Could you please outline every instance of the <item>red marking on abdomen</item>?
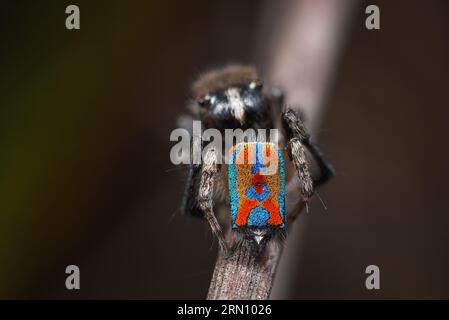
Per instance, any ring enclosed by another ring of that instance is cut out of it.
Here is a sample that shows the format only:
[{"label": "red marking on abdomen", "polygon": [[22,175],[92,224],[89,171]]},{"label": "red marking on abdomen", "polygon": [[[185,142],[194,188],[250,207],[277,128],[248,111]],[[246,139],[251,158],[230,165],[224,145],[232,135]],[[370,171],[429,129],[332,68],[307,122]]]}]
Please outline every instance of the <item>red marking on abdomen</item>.
[{"label": "red marking on abdomen", "polygon": [[256,173],[251,179],[251,183],[254,187],[254,191],[259,194],[260,194],[263,192],[263,188],[262,183],[266,183],[266,178],[258,172],[256,172]]},{"label": "red marking on abdomen", "polygon": [[263,208],[269,212],[269,218],[267,221],[268,224],[273,225],[281,225],[282,221],[279,210],[279,205],[275,202],[269,199],[265,199],[261,204],[262,208]]},{"label": "red marking on abdomen", "polygon": [[235,222],[236,225],[241,227],[246,225],[249,214],[251,211],[253,209],[259,204],[257,200],[255,200],[243,199],[241,205],[238,209],[236,217]]}]

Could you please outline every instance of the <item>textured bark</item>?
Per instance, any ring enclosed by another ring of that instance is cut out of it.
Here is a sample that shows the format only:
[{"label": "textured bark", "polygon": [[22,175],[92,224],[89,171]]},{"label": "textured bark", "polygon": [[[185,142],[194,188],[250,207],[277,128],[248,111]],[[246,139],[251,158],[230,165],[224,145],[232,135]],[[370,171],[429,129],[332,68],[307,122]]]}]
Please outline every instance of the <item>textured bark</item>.
[{"label": "textured bark", "polygon": [[234,299],[239,300],[243,299],[258,300],[265,300],[269,298],[273,280],[281,251],[280,247],[269,247],[266,256],[258,259],[253,253],[254,253],[248,242],[243,242],[241,246],[230,256],[226,258],[223,254],[219,254],[208,294],[208,299]]}]

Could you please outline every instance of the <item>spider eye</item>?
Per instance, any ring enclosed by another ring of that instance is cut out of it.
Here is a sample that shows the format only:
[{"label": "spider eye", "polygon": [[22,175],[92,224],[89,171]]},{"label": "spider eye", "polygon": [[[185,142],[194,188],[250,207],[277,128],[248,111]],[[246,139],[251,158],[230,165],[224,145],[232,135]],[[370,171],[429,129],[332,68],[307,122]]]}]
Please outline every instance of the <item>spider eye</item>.
[{"label": "spider eye", "polygon": [[263,98],[262,97],[262,90],[261,92],[262,85],[261,83],[251,82],[246,88],[242,88],[241,92],[240,90],[240,95],[245,105],[247,111],[250,112],[255,112],[259,111],[262,107],[263,103],[262,102]]},{"label": "spider eye", "polygon": [[205,97],[200,98],[197,100],[198,104],[202,107],[207,107],[210,103],[211,97],[208,95],[203,96]]},{"label": "spider eye", "polygon": [[250,88],[248,89],[255,90],[261,90],[263,86],[263,83],[260,81],[254,81],[250,83],[248,87]]}]

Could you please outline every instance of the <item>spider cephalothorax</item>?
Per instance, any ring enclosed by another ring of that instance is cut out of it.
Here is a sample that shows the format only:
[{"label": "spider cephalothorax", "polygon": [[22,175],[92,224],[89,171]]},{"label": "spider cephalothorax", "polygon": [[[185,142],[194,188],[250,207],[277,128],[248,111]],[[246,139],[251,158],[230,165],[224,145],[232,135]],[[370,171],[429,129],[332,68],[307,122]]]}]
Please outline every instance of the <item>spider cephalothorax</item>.
[{"label": "spider cephalothorax", "polygon": [[262,89],[262,82],[259,80],[255,69],[250,67],[231,66],[220,70],[210,72],[206,74],[193,84],[193,90],[196,102],[198,105],[198,115],[203,122],[206,128],[216,128],[220,130],[240,128],[244,129],[251,128],[267,128],[272,125],[271,119],[268,115],[269,111],[269,102],[265,99]]},{"label": "spider cephalothorax", "polygon": [[[222,232],[222,225],[215,214],[219,205],[225,204],[229,213],[222,221],[240,235],[241,239],[251,241],[258,251],[262,251],[265,246],[273,237],[285,237],[284,229],[287,223],[291,223],[297,216],[313,194],[314,189],[329,179],[333,174],[333,170],[315,144],[311,142],[302,120],[295,111],[283,105],[283,97],[278,89],[264,87],[254,68],[243,66],[229,66],[222,69],[210,71],[198,79],[192,86],[194,116],[201,121],[205,129],[216,129],[223,133],[228,129],[277,129],[275,124],[280,124],[280,128],[283,132],[282,139],[275,143],[257,140],[244,140],[222,153],[213,148],[207,149],[200,164],[190,164],[185,193],[182,208],[184,213],[206,219],[224,251],[228,251],[229,247]],[[300,198],[295,207],[288,211],[292,213],[286,217],[285,194],[284,149],[296,169],[300,184],[298,191]],[[315,160],[320,170],[318,177],[312,177],[306,157],[306,148]],[[265,169],[270,162],[275,170],[267,174]],[[221,158],[223,153],[231,156],[226,161]],[[243,161],[235,161],[240,154]],[[249,154],[254,161],[247,162]]]}]

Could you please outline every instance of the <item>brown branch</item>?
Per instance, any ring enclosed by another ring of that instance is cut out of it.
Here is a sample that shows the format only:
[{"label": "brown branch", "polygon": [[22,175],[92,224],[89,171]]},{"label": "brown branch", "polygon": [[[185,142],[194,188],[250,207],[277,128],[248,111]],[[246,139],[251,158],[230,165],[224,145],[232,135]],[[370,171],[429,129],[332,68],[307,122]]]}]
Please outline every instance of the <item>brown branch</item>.
[{"label": "brown branch", "polygon": [[243,242],[241,246],[230,256],[226,258],[223,254],[219,254],[208,294],[208,299],[240,299],[263,300],[268,299],[276,269],[277,264],[281,250],[270,248],[267,257],[258,260],[248,242]]},{"label": "brown branch", "polygon": [[[266,66],[267,81],[280,85],[287,94],[287,104],[306,106],[303,110],[306,114],[309,128],[316,129],[323,110],[323,103],[334,67],[338,50],[340,45],[345,22],[350,6],[350,1],[305,0],[280,2],[268,1],[265,10],[267,16],[261,20],[270,22],[269,26],[262,26],[261,33],[267,33],[272,26],[281,26],[271,32],[271,42],[264,37],[260,37],[262,51],[268,47],[273,51],[265,52],[266,56],[262,64]],[[263,258],[257,258],[249,243],[244,242],[227,258],[220,252],[217,259],[207,298],[212,299],[269,299],[276,271],[282,252],[282,246],[271,245],[267,247]],[[297,185],[292,188],[287,187],[287,193],[289,189],[299,190]],[[227,235],[228,240],[232,238],[231,229]],[[274,18],[272,12],[282,12]],[[272,6],[282,6],[281,10]],[[284,285],[284,292],[288,288]]]}]

